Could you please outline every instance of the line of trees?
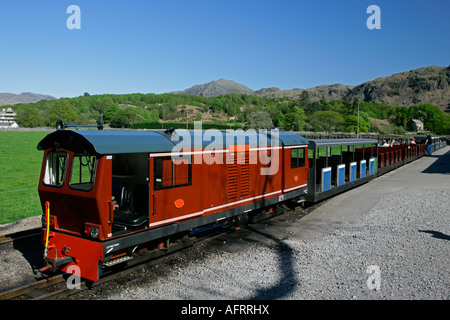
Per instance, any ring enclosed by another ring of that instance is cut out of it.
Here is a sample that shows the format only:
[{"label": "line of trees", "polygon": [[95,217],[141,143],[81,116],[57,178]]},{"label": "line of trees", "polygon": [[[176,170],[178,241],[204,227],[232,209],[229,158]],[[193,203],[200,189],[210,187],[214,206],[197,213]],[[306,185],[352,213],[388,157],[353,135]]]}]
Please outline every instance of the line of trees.
[{"label": "line of trees", "polygon": [[[425,130],[438,134],[450,134],[450,114],[445,114],[436,106],[429,104],[418,105],[407,108],[387,105],[379,103],[338,100],[327,101],[323,98],[319,101],[312,101],[305,90],[300,99],[280,98],[269,98],[240,94],[232,94],[213,97],[179,94],[143,94],[139,93],[118,95],[107,94],[103,95],[90,95],[86,93],[82,96],[74,98],[63,98],[56,100],[44,100],[29,104],[18,104],[13,107],[18,114],[17,119],[18,124],[23,127],[55,126],[56,120],[61,119],[66,123],[91,124],[99,120],[116,128],[144,128],[146,123],[153,126],[160,122],[187,122],[184,113],[180,111],[180,106],[195,106],[201,113],[195,120],[201,120],[203,114],[210,113],[212,118],[227,117],[225,124],[250,128],[268,128],[277,127],[281,130],[288,131],[292,130],[323,131],[357,132],[359,122],[359,132],[402,133],[415,128],[408,128],[411,119],[418,119],[424,122]],[[388,124],[378,126],[373,119],[388,119]]]}]

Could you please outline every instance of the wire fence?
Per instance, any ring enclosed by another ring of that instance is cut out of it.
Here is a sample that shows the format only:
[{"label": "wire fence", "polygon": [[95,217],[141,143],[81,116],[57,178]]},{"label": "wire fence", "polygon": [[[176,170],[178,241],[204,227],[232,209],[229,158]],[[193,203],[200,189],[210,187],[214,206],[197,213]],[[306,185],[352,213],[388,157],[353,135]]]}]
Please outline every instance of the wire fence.
[{"label": "wire fence", "polygon": [[4,224],[12,222],[17,220],[40,215],[42,214],[42,212],[37,187],[34,188],[29,188],[17,190],[8,191],[4,191],[0,192],[0,224]]}]

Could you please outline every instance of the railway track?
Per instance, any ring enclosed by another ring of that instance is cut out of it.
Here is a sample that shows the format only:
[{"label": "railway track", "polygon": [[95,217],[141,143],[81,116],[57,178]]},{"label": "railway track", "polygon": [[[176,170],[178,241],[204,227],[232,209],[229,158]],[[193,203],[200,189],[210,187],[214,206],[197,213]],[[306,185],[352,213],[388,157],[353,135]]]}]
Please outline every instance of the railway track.
[{"label": "railway track", "polygon": [[0,300],[10,300],[14,299],[21,300],[39,300],[50,295],[52,291],[55,292],[55,287],[66,281],[61,274],[52,277],[31,283],[20,286],[1,293],[0,294]]},{"label": "railway track", "polygon": [[65,274],[60,274],[48,278],[14,288],[1,293],[0,294],[0,300],[51,300],[70,299],[69,297],[80,293],[85,290],[105,283],[114,279],[114,275],[112,274],[103,278],[95,284],[81,279],[76,287],[69,287],[68,282],[68,277],[71,275]]},{"label": "railway track", "polygon": [[[142,257],[138,257],[124,264],[122,268],[113,269],[109,272],[103,275],[99,281],[95,282],[80,280],[75,289],[71,289],[68,283],[72,283],[74,279],[69,279],[70,274],[60,274],[53,276],[31,283],[23,285],[17,287],[0,293],[0,300],[43,300],[76,299],[76,295],[81,294],[84,290],[99,286],[118,278],[131,273],[136,270],[149,267],[153,264],[160,262],[160,258],[164,258],[181,251],[186,248],[203,243],[216,237],[225,235],[234,231],[239,228],[230,227],[220,230],[212,230],[201,235],[171,244],[166,250],[155,250],[155,252],[151,252]],[[0,245],[10,243],[17,240],[22,240],[28,237],[32,237],[40,234],[41,229],[37,228],[13,233],[0,237]],[[262,216],[256,221],[252,221],[252,224],[278,217],[284,216],[285,213],[291,212],[298,213],[300,206],[293,208],[286,208],[280,213],[270,216]],[[307,214],[317,206],[317,203],[312,206],[302,210],[302,216]]]},{"label": "railway track", "polygon": [[149,267],[153,264],[158,262],[160,258],[167,257],[195,244],[199,243],[211,237],[205,235],[200,238],[193,238],[188,240],[173,244],[165,250],[161,250],[151,253],[144,257],[133,259],[133,263],[130,263],[122,268],[118,269],[113,269],[102,276],[99,281],[95,282],[87,281],[77,278],[78,283],[74,284],[74,279],[69,279],[70,274],[60,274],[41,280],[31,283],[23,285],[17,287],[0,293],[0,300],[51,300],[66,299],[72,296],[79,294],[85,290],[101,285],[130,273],[138,269],[145,267]]},{"label": "railway track", "polygon": [[32,228],[34,229],[30,229],[16,232],[3,235],[0,236],[0,246],[9,244],[10,243],[17,240],[20,240],[36,236],[40,236],[41,228]]}]

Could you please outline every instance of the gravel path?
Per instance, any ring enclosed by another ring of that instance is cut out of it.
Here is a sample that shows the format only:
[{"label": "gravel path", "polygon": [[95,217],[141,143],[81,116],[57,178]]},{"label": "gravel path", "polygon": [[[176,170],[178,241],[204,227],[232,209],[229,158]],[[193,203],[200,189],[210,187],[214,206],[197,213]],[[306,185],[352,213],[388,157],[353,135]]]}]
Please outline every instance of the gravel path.
[{"label": "gravel path", "polygon": [[[216,248],[202,261],[180,261],[170,267],[170,271],[162,277],[145,276],[153,271],[147,270],[142,272],[142,278],[134,284],[121,284],[121,290],[114,293],[99,295],[101,299],[201,299],[207,300],[226,299],[416,299],[450,299],[449,270],[450,254],[449,204],[450,190],[427,190],[425,197],[436,200],[427,202],[417,201],[418,195],[425,195],[420,188],[407,188],[405,194],[384,199],[368,213],[355,222],[342,225],[338,230],[318,241],[309,242],[288,239],[282,240],[271,239],[270,234],[265,241],[243,245],[239,251],[230,252]],[[416,203],[413,209],[404,203]],[[369,276],[375,279],[368,285]],[[379,270],[379,288],[376,278]]]}]

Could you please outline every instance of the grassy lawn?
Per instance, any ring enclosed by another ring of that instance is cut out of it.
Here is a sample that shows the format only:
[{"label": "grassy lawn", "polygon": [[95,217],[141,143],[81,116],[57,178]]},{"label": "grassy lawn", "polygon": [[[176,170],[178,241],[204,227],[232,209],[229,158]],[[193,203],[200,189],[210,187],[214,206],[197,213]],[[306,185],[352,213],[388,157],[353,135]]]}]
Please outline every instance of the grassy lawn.
[{"label": "grassy lawn", "polygon": [[38,142],[50,132],[26,131],[0,131],[0,224],[3,224],[28,217],[35,216],[41,214],[41,209],[37,190],[42,160],[43,152],[36,149]]}]

